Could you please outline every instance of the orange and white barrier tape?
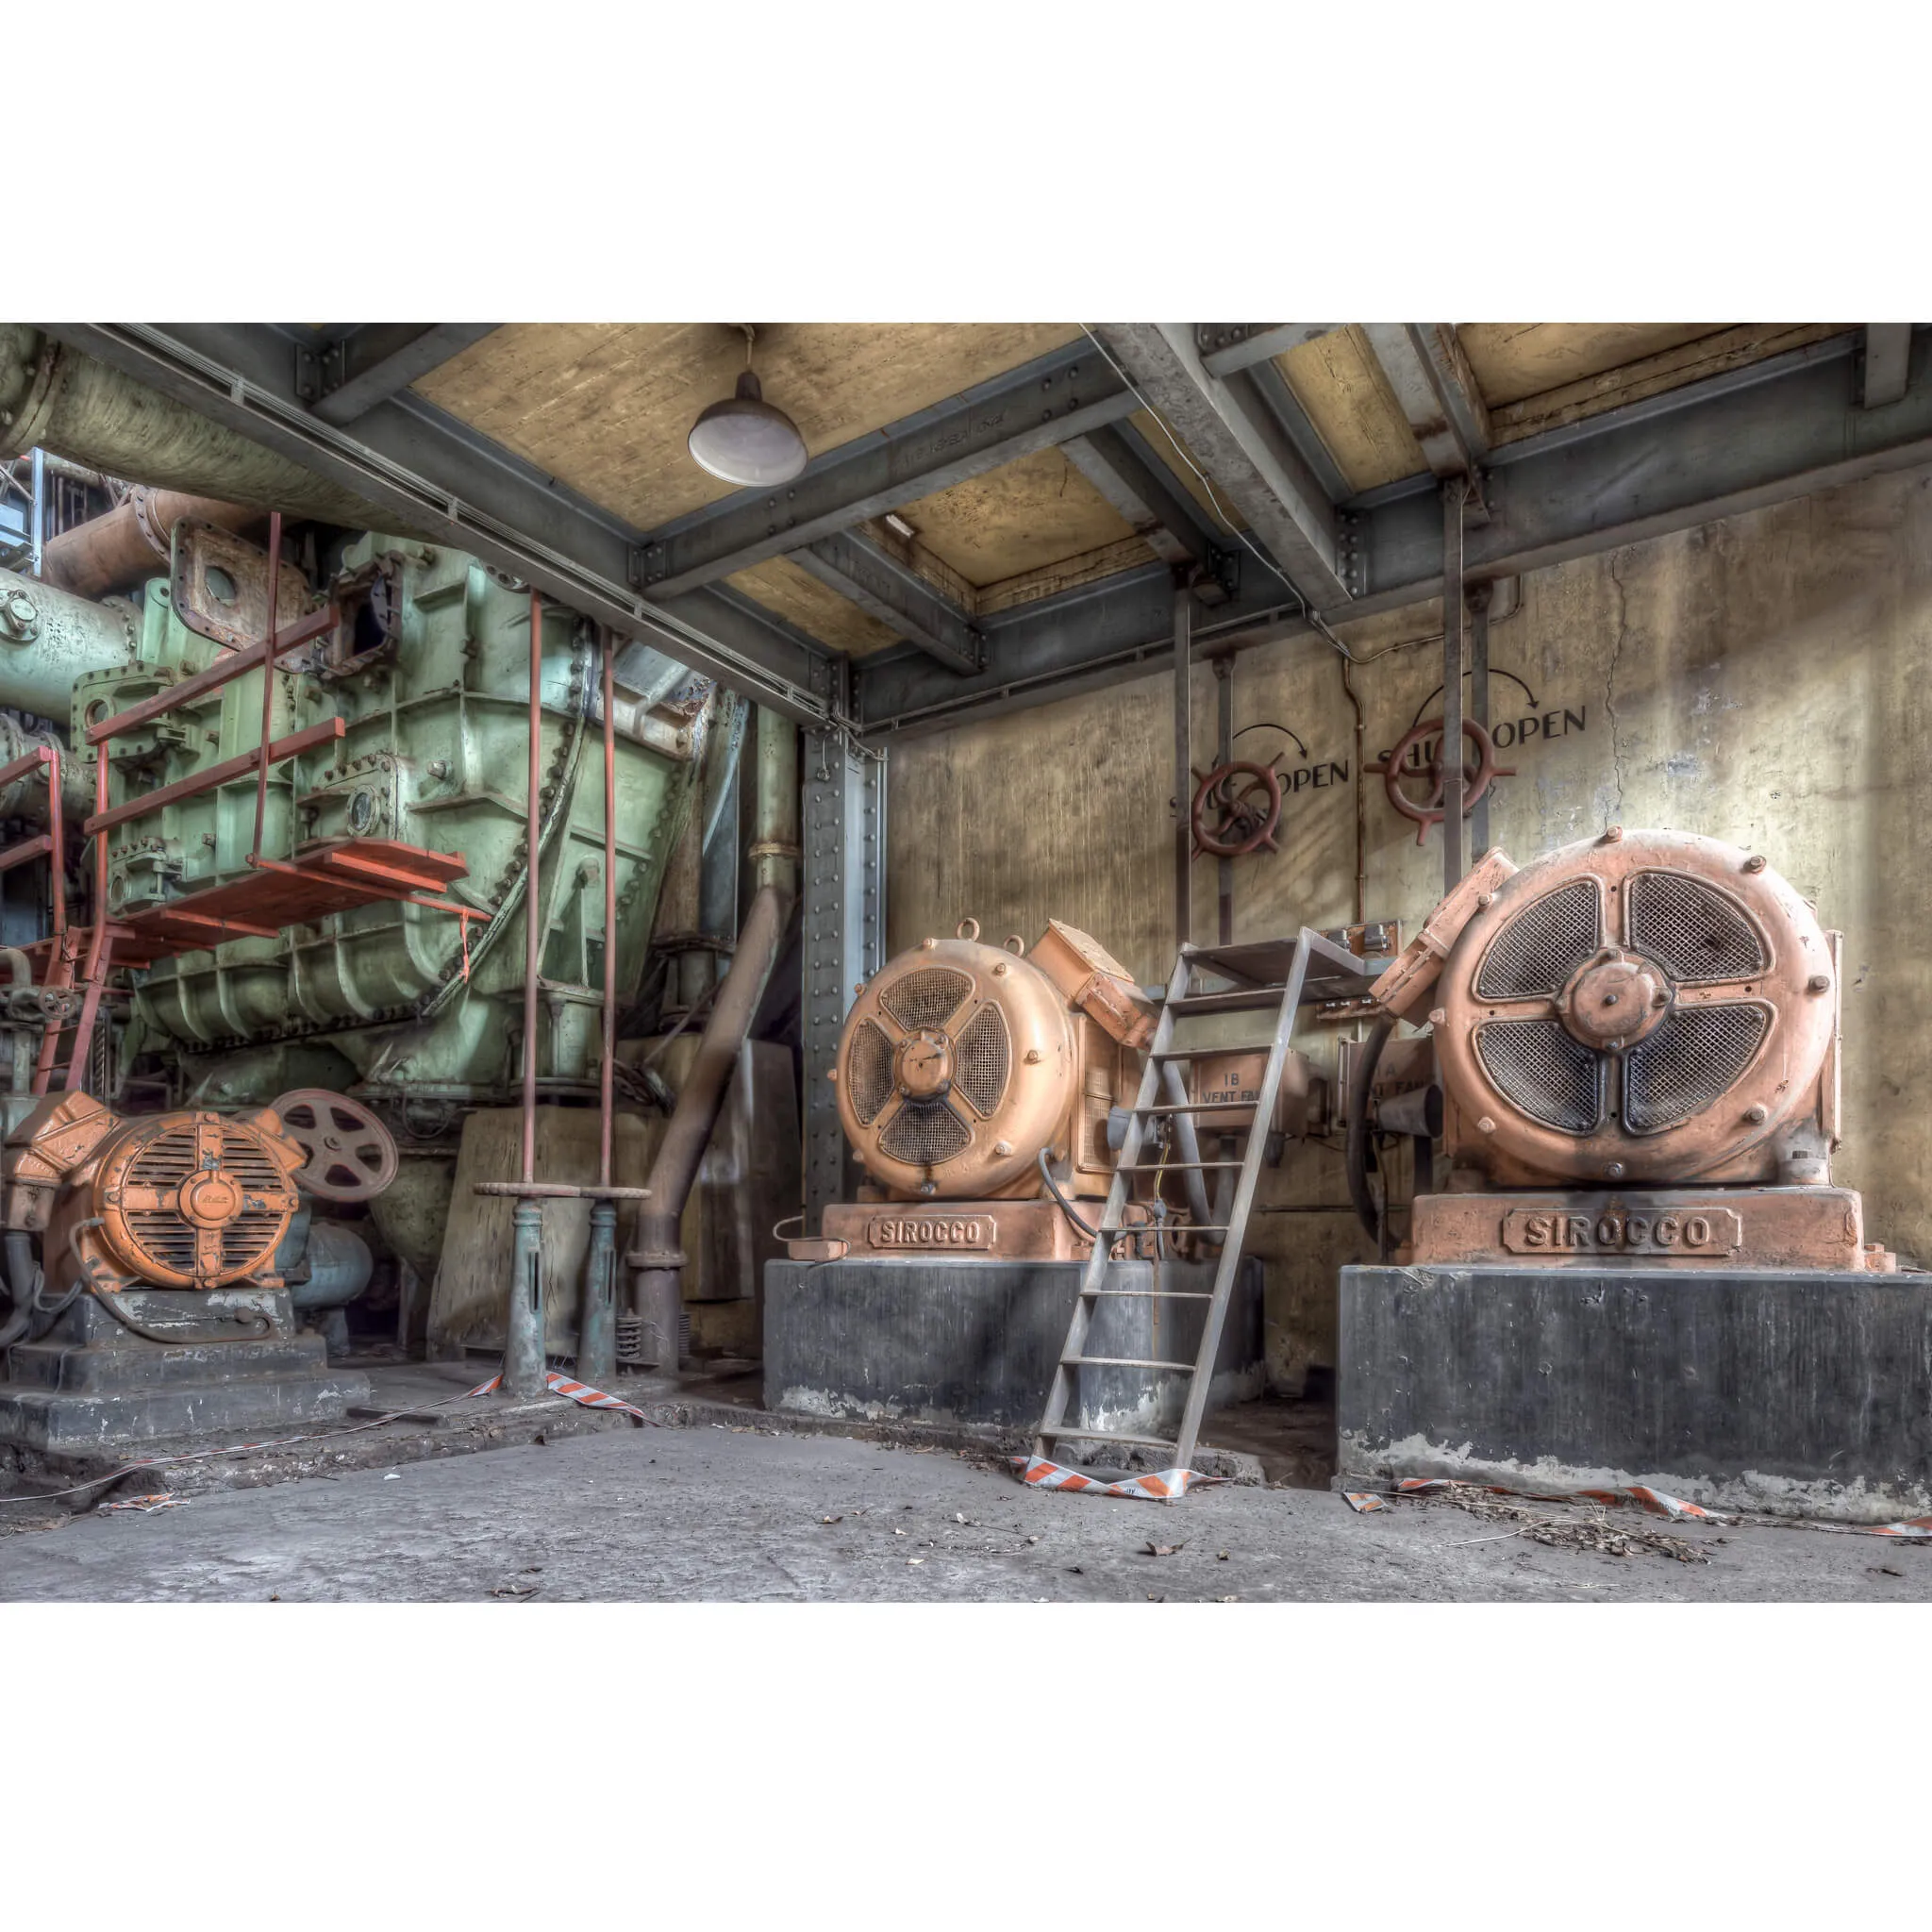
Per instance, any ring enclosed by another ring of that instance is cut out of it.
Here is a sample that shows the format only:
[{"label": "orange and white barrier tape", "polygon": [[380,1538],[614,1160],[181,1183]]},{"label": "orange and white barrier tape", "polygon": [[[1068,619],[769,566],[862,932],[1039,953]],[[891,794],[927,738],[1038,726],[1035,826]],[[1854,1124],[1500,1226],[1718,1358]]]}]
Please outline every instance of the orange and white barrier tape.
[{"label": "orange and white barrier tape", "polygon": [[[641,1424],[650,1425],[650,1419],[641,1407],[619,1397],[555,1371],[546,1371],[545,1380],[548,1392],[567,1398],[584,1407],[627,1413]],[[469,1393],[477,1396],[496,1391],[502,1385],[501,1372]]]},{"label": "orange and white barrier tape", "polygon": [[1091,1493],[1118,1498],[1166,1501],[1178,1500],[1191,1486],[1222,1482],[1224,1478],[1204,1476],[1190,1469],[1175,1468],[1143,1475],[1104,1481],[1037,1456],[1012,1458],[1022,1481],[1030,1487]]},{"label": "orange and white barrier tape", "polygon": [[[1457,1479],[1410,1477],[1398,1480],[1391,1493],[1400,1497],[1456,1488],[1477,1489],[1487,1493],[1551,1503],[1593,1502],[1611,1505],[1636,1504],[1649,1513],[1675,1520],[1696,1520],[1729,1525],[1755,1524],[1775,1526],[1802,1525],[1831,1532],[1908,1538],[1932,1538],[1932,1517],[1910,1519],[1881,1525],[1837,1523],[1814,1519],[1790,1519],[1714,1510],[1644,1485],[1556,1492],[1528,1491],[1499,1485],[1473,1483]],[[1389,1507],[1389,1494],[1374,1491],[1341,1491],[1342,1499],[1359,1514]]]}]

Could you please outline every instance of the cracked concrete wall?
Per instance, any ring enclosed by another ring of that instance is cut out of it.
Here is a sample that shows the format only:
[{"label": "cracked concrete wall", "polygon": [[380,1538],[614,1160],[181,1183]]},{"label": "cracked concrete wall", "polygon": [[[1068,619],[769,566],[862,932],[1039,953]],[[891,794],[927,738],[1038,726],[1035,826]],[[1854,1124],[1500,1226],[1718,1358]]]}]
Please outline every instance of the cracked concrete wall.
[{"label": "cracked concrete wall", "polygon": [[[1844,1135],[1835,1177],[1864,1191],[1871,1237],[1932,1263],[1932,1207],[1920,1181],[1932,1147],[1926,1110],[1910,1100],[1932,1085],[1932,966],[1919,931],[1932,849],[1924,780],[1932,613],[1932,470],[1899,473],[1526,576],[1518,612],[1491,625],[1491,719],[1516,773],[1492,791],[1489,836],[1521,862],[1614,823],[1699,831],[1765,854],[1846,938]],[[1051,915],[1089,929],[1147,982],[1163,981],[1172,966],[1172,685],[1164,675],[896,745],[891,766],[889,918],[893,951],[974,915],[992,939],[1016,930],[1032,941]],[[1237,757],[1284,758],[1291,784],[1278,853],[1235,860],[1235,938],[1251,940],[1353,919],[1356,741],[1337,654],[1317,640],[1300,640],[1242,654],[1233,673]],[[1340,1153],[1299,1146],[1264,1183],[1262,1206],[1304,1210],[1259,1217],[1251,1246],[1268,1258],[1268,1348],[1273,1379],[1291,1391],[1334,1359],[1335,1269],[1367,1254],[1347,1208]],[[1389,651],[1354,674],[1372,760],[1423,716],[1440,715],[1440,611],[1419,608],[1343,632],[1358,655]],[[1441,840],[1424,843],[1366,777],[1365,914],[1416,927],[1441,891]],[[1195,766],[1213,761],[1216,681],[1205,665],[1193,678]],[[1216,867],[1194,865],[1195,939],[1215,937]],[[1296,1043],[1332,1072],[1335,1030],[1309,1026]]]}]

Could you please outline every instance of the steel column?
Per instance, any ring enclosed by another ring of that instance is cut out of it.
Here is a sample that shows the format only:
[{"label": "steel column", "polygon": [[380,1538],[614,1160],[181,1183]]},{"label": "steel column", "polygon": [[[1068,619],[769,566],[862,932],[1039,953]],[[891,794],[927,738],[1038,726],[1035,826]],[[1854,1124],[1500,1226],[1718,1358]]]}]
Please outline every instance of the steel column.
[{"label": "steel column", "polygon": [[[1492,586],[1486,582],[1468,587],[1465,599],[1470,615],[1469,632],[1470,692],[1469,716],[1487,730],[1490,723],[1489,654],[1490,611],[1492,599]],[[1469,853],[1473,863],[1478,861],[1490,847],[1490,790],[1474,802],[1471,815]]]},{"label": "steel column", "polygon": [[1174,910],[1177,952],[1191,941],[1191,808],[1192,792],[1191,743],[1192,592],[1185,581],[1177,581],[1174,592],[1174,656],[1173,668],[1174,825]]},{"label": "steel column", "polygon": [[1468,487],[1466,480],[1456,476],[1441,484],[1443,525],[1443,721],[1438,762],[1441,777],[1445,894],[1456,890],[1465,873],[1464,843],[1463,679],[1464,675],[1462,550],[1464,508]]},{"label": "steel column", "polygon": [[802,939],[805,1115],[806,1228],[815,1232],[826,1205],[849,1199],[855,1180],[832,1081],[840,1038],[857,987],[875,974],[884,961],[885,905],[886,766],[884,754],[869,755],[836,733],[816,732],[804,739],[802,777],[804,838]]}]

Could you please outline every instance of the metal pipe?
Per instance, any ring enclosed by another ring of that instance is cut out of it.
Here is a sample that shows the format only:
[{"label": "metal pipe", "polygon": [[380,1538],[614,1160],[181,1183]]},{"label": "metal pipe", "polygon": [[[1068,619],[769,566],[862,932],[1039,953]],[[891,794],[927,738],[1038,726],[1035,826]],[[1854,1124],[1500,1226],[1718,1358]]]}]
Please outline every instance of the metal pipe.
[{"label": "metal pipe", "polygon": [[64,723],[69,719],[75,681],[87,674],[125,665],[135,657],[140,641],[140,618],[131,604],[102,605],[23,575],[0,569],[0,706]]},{"label": "metal pipe", "polygon": [[645,1330],[655,1333],[656,1362],[661,1373],[675,1375],[682,1312],[680,1230],[682,1215],[788,924],[796,892],[799,794],[795,726],[779,713],[761,708],[758,714],[758,801],[752,856],[758,883],[725,974],[648,1177],[649,1199],[638,1216],[638,1250],[632,1255],[631,1305]]},{"label": "metal pipe", "polygon": [[608,1188],[612,1181],[614,1098],[614,1055],[616,1040],[617,976],[616,798],[612,642],[607,629],[602,656],[604,825],[604,917],[600,1111],[599,1185]]},{"label": "metal pipe", "polygon": [[56,342],[29,324],[0,324],[0,458],[39,448],[128,481],[244,504],[278,504],[288,515],[319,519],[353,528],[397,529],[396,520],[305,467],[214,423],[90,356]]},{"label": "metal pipe", "polygon": [[1458,476],[1445,480],[1441,491],[1443,509],[1443,724],[1438,758],[1443,839],[1444,893],[1453,892],[1464,874],[1463,650],[1463,514],[1468,480]]},{"label": "metal pipe", "polygon": [[29,572],[37,580],[42,576],[45,541],[45,462],[43,451],[37,446],[32,452],[29,525]]},{"label": "metal pipe", "polygon": [[[1491,608],[1493,586],[1484,581],[1469,589],[1471,681],[1470,716],[1486,729],[1490,722],[1489,657]],[[1486,789],[1471,809],[1471,859],[1479,859],[1490,846],[1490,791]]]},{"label": "metal pipe", "polygon": [[167,569],[173,530],[183,520],[208,524],[235,532],[262,521],[262,509],[218,499],[139,486],[114,509],[55,536],[44,548],[42,579],[81,596],[94,597],[127,589]]},{"label": "metal pipe", "polygon": [[542,906],[541,893],[541,601],[539,591],[530,591],[528,666],[525,935],[522,1099],[521,1179],[526,1186],[534,1182],[537,1090],[537,1041]]},{"label": "metal pipe", "polygon": [[1174,911],[1177,949],[1189,945],[1191,935],[1191,651],[1192,592],[1184,582],[1175,584],[1174,608]]},{"label": "metal pipe", "polygon": [[[1224,654],[1214,657],[1212,662],[1217,684],[1217,767],[1232,761],[1233,716],[1232,657]],[[1222,857],[1217,859],[1218,941],[1224,945],[1233,943],[1234,864],[1232,857]]]},{"label": "metal pipe", "polygon": [[[1199,1164],[1202,1158],[1194,1119],[1185,1112],[1172,1115],[1179,1159],[1187,1164],[1181,1172],[1190,1212],[1197,1225],[1211,1225],[1214,1222]],[[1177,1065],[1170,1061],[1161,1063],[1161,1083],[1169,1102],[1177,1107],[1187,1107],[1191,1097]],[[1212,1243],[1220,1246],[1222,1238],[1212,1237]],[[1255,1131],[1264,1130],[1257,1119]]]},{"label": "metal pipe", "polygon": [[262,689],[252,858],[258,858],[262,856],[271,745],[273,741],[273,702],[277,668],[275,660],[279,631],[279,603],[282,516],[278,509],[271,513],[268,551],[268,575],[265,657],[261,668]]},{"label": "metal pipe", "polygon": [[1365,923],[1366,836],[1364,787],[1365,728],[1363,707],[1352,682],[1350,660],[1345,657],[1339,657],[1342,688],[1354,712],[1355,874],[1354,886],[1354,920],[1358,926]]}]

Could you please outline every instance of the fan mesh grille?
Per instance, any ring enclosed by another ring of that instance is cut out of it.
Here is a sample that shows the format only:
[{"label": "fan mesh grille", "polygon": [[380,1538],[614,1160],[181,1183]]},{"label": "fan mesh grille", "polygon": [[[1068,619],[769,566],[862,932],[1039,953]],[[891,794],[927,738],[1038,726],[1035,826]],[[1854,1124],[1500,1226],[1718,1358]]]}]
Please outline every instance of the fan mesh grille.
[{"label": "fan mesh grille", "polygon": [[891,1158],[914,1166],[934,1167],[956,1157],[971,1141],[971,1131],[941,1097],[906,1101],[882,1130],[879,1141],[880,1151]]},{"label": "fan mesh grille", "polygon": [[1594,1130],[1602,1116],[1602,1074],[1597,1054],[1574,1040],[1553,1019],[1493,1022],[1479,1027],[1474,1034],[1475,1049],[1491,1083],[1513,1105],[1538,1122],[1565,1132],[1583,1135]]},{"label": "fan mesh grille", "polygon": [[1759,934],[1740,908],[1701,880],[1673,872],[1646,872],[1634,876],[1628,884],[1628,943],[1661,964],[1681,983],[1710,983],[1752,976],[1765,970],[1768,956]]},{"label": "fan mesh grille", "polygon": [[1010,1051],[1007,1026],[1000,1007],[991,1004],[982,1007],[958,1036],[955,1048],[954,1083],[981,1118],[990,1118],[1005,1094],[1009,1074]]},{"label": "fan mesh grille", "polygon": [[1757,1004],[1740,1003],[1678,1009],[1667,1017],[1651,1035],[1631,1049],[1625,1058],[1623,1109],[1625,1128],[1634,1133],[1653,1132],[1675,1124],[1707,1108],[1733,1086],[1752,1060],[1770,1027],[1770,1008]]},{"label": "fan mesh grille", "polygon": [[972,991],[972,978],[957,970],[941,967],[927,967],[912,971],[890,986],[880,996],[881,1005],[900,1024],[909,1030],[941,1026],[957,1009]]},{"label": "fan mesh grille", "polygon": [[855,1114],[861,1124],[869,1124],[883,1108],[892,1090],[891,1045],[884,1032],[869,1018],[856,1029],[847,1057],[846,1072],[847,1089]]},{"label": "fan mesh grille", "polygon": [[1599,946],[1601,936],[1598,890],[1593,880],[1574,880],[1538,899],[1514,917],[1492,941],[1484,958],[1474,990],[1479,1000],[1506,1000],[1558,991]]},{"label": "fan mesh grille", "polygon": [[[286,1171],[252,1135],[225,1126],[221,1135],[220,1169],[242,1189],[245,1201],[260,1201],[260,1206],[246,1205],[220,1231],[223,1271],[249,1270],[264,1264],[280,1240],[290,1184]],[[168,1191],[179,1188],[200,1165],[197,1127],[192,1122],[158,1134],[130,1161],[124,1183],[130,1187]],[[196,1229],[177,1210],[132,1209],[125,1217],[128,1232],[142,1252],[163,1269],[189,1275],[195,1270]]]}]

